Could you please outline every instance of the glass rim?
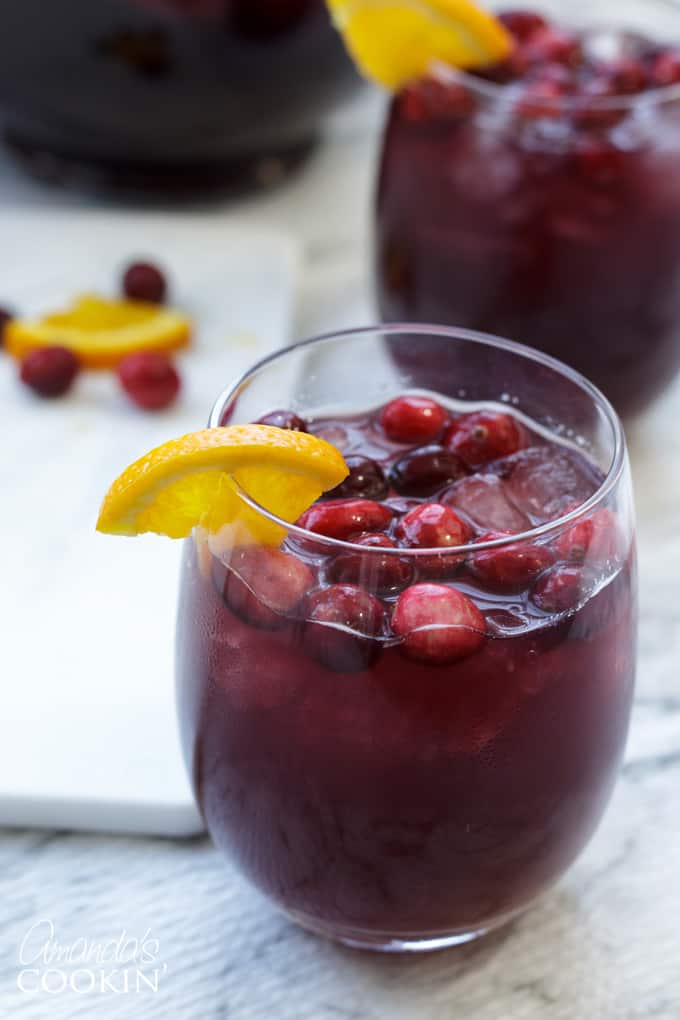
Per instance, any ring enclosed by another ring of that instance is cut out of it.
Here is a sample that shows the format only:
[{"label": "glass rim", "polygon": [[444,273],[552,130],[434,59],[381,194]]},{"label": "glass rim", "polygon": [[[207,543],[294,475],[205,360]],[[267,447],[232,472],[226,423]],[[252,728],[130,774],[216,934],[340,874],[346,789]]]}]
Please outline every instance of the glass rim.
[{"label": "glass rim", "polygon": [[589,498],[553,520],[521,532],[484,542],[469,542],[461,545],[418,549],[359,546],[355,543],[322,535],[278,517],[249,496],[236,480],[232,479],[240,497],[251,509],[294,536],[307,542],[312,541],[335,550],[384,557],[424,557],[436,553],[442,556],[461,557],[489,549],[496,549],[550,537],[563,531],[598,509],[620,482],[626,462],[626,444],[622,423],[608,398],[581,373],[555,358],[520,343],[482,332],[442,325],[415,323],[390,323],[330,331],[280,348],[259,360],[222,391],[213,405],[208,422],[208,428],[218,428],[225,409],[247,382],[261,370],[294,352],[303,351],[331,341],[377,334],[385,336],[408,333],[424,336],[433,336],[474,343],[502,350],[551,369],[581,389],[603,413],[612,433],[614,446],[611,462],[602,483]]},{"label": "glass rim", "polygon": [[[658,107],[668,103],[680,102],[680,84],[677,83],[646,90],[636,94],[601,97],[590,97],[583,95],[568,95],[560,97],[539,97],[540,102],[558,111],[582,111],[586,108],[597,112],[618,111],[647,107]],[[462,84],[472,92],[494,101],[512,100],[513,96],[512,90],[517,87],[517,82],[500,84],[477,77],[472,72],[456,68],[435,60],[430,66],[430,77],[443,82],[451,81]],[[432,119],[436,121],[438,118],[436,114]]]}]

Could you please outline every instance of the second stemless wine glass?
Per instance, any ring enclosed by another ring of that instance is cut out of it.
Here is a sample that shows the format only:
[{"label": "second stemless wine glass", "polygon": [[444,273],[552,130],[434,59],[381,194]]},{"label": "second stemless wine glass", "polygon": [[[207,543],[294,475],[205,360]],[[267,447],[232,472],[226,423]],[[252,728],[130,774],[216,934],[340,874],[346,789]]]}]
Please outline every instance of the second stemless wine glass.
[{"label": "second stemless wine glass", "polygon": [[[377,198],[376,269],[380,309],[385,320],[438,322],[492,332],[524,342],[572,364],[600,387],[624,416],[639,412],[664,388],[680,369],[680,84],[646,88],[632,95],[612,96],[594,70],[584,93],[570,95],[567,69],[556,62],[525,82],[542,91],[527,93],[514,83],[498,84],[446,68],[434,69],[430,85],[395,96],[387,123]],[[589,38],[596,53],[632,53],[641,34],[649,38],[645,51],[653,55],[655,45],[680,45],[680,7],[672,0],[595,0],[587,5],[540,1],[526,5]]]},{"label": "second stemless wine glass", "polygon": [[[596,481],[587,495],[527,531],[480,541],[452,548],[424,549],[354,544],[278,520],[240,493],[245,528],[208,535],[199,530],[186,542],[178,623],[178,699],[185,755],[197,798],[212,838],[259,890],[302,926],[356,946],[388,950],[425,950],[463,943],[512,918],[562,875],[590,838],[609,798],[626,739],[635,667],[636,581],[630,482],[622,428],[609,404],[586,380],[553,360],[517,345],[478,333],[405,325],[326,336],[279,352],[256,366],[216,403],[210,425],[254,421],[281,406],[295,413],[346,452],[376,452],[378,409],[403,391],[423,392],[424,366],[445,358],[456,386],[434,394],[448,415],[479,407],[511,409],[540,446],[519,453],[523,476],[513,491],[531,508],[556,500],[570,472],[585,470]],[[549,603],[532,604],[522,582],[499,588],[493,577],[469,570],[475,556],[529,549],[542,567],[566,558]],[[440,619],[421,618],[405,638],[394,604],[415,606],[424,594],[464,603],[469,615],[442,638]],[[473,492],[466,511],[473,520],[508,511],[502,496],[502,469],[493,478],[471,474],[464,483],[486,487],[486,507]],[[409,502],[376,492],[371,512],[397,523],[407,511]],[[400,368],[390,349],[396,342],[417,351],[413,369]],[[436,587],[416,583],[418,578],[436,577]]]}]

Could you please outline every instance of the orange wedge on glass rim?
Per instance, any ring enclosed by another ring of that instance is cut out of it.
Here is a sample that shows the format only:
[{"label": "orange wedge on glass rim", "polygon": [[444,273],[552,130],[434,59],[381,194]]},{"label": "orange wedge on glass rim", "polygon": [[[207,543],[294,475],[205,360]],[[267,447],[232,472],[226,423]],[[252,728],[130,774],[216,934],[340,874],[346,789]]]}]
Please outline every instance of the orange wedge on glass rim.
[{"label": "orange wedge on glass rim", "polygon": [[169,352],[185,346],[190,342],[191,324],[188,318],[175,310],[141,302],[121,300],[108,300],[93,294],[86,294],[77,298],[71,307],[34,320],[12,320],[5,330],[5,347],[11,355],[19,359],[37,348],[55,345],[70,348],[84,368],[103,369],[115,367],[126,355],[140,351]]},{"label": "orange wedge on glass rim", "polygon": [[390,90],[396,91],[408,83],[425,75],[434,61],[462,69],[472,69],[502,61],[512,51],[514,44],[511,36],[499,21],[470,0],[327,0],[333,20],[360,71],[367,77]]},{"label": "orange wedge on glass rim", "polygon": [[256,502],[280,518],[292,522],[324,492],[338,485],[349,473],[343,458],[335,447],[315,436],[265,425],[247,424],[206,429],[166,442],[129,466],[112,484],[103,502],[97,524],[97,530],[109,534],[133,536],[149,532],[176,538],[186,538],[196,526],[213,534],[227,529],[232,544],[258,543],[278,545],[286,535],[284,529],[248,505],[239,494],[239,486]]}]

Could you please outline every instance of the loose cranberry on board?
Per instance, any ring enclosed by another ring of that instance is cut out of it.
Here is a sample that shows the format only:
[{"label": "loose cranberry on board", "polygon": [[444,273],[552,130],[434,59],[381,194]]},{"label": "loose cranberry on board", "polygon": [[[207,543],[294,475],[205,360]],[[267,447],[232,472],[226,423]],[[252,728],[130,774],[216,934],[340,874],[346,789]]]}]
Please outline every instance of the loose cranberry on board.
[{"label": "loose cranberry on board", "polygon": [[169,358],[160,352],[140,352],[126,356],[118,366],[118,377],[123,388],[130,398],[141,408],[147,410],[159,410],[167,407],[175,401],[181,386],[180,377]]},{"label": "loose cranberry on board", "polygon": [[162,304],[167,296],[167,281],[162,271],[152,263],[146,262],[136,262],[127,267],[123,275],[122,286],[124,295],[129,299],[147,303]]},{"label": "loose cranberry on board", "polygon": [[64,395],[71,387],[79,371],[78,359],[71,349],[60,346],[51,346],[34,350],[25,356],[21,363],[20,370],[21,381],[39,395],[46,398],[54,398]]}]

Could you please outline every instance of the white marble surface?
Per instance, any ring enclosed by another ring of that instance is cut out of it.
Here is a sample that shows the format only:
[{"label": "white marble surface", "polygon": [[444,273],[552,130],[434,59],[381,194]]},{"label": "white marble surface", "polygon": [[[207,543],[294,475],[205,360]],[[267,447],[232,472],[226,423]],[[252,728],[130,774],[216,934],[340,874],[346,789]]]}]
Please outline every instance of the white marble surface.
[{"label": "white marble surface", "polygon": [[[0,841],[0,1015],[25,1020],[97,1018],[156,1020],[342,1020],[631,1020],[680,1018],[680,713],[680,395],[680,383],[630,435],[639,509],[642,586],[641,644],[638,694],[625,766],[606,819],[587,851],[554,891],[510,929],[472,947],[418,959],[377,958],[337,948],[299,932],[275,914],[230,869],[207,840],[179,842],[49,832],[3,831]],[[371,318],[367,267],[367,228],[376,134],[376,110],[370,105],[343,119],[303,174],[275,195],[239,204],[239,211],[257,220],[289,228],[305,241],[307,255],[297,325],[299,335]],[[51,921],[61,945],[84,939],[91,943],[126,937],[157,939],[147,945],[160,971],[158,991],[21,993],[17,987],[20,945],[32,924]],[[0,223],[4,206],[69,204],[81,200],[27,184],[0,160]],[[205,210],[208,216],[230,215],[220,207]]]}]

